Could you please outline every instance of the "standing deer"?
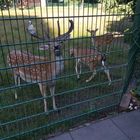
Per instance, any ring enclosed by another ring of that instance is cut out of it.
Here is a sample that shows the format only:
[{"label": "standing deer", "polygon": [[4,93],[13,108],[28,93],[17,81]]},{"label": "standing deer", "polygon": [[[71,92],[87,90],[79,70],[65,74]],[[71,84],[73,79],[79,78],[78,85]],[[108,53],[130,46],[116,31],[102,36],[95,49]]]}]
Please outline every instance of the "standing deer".
[{"label": "standing deer", "polygon": [[[58,28],[59,36],[53,39],[50,39],[47,34],[45,37],[41,37],[32,35],[32,33],[28,30],[31,36],[35,37],[39,39],[40,37],[40,39],[48,41],[48,44],[46,45],[41,46],[40,49],[43,50],[49,49],[51,50],[50,52],[51,58],[36,56],[30,53],[24,51],[18,50],[14,50],[10,52],[7,56],[7,61],[9,65],[13,70],[14,79],[15,81],[15,85],[20,85],[20,79],[22,79],[27,82],[34,83],[38,83],[40,90],[41,93],[44,98],[44,111],[47,112],[46,90],[47,84],[49,87],[53,102],[53,109],[55,110],[57,109],[56,106],[54,94],[55,92],[55,82],[56,76],[62,72],[64,67],[64,63],[62,54],[61,53],[61,47],[62,47],[61,43],[64,41],[69,39],[70,35],[70,34],[74,28],[74,24],[72,20],[69,20],[70,24],[71,24],[68,31],[65,33],[61,35],[60,34],[60,29],[59,25]],[[15,97],[17,100],[17,94],[15,91]]]},{"label": "standing deer", "polygon": [[91,35],[92,39],[92,44],[96,47],[94,48],[100,51],[102,51],[102,47],[107,47],[106,50],[107,54],[109,51],[109,46],[112,42],[114,39],[114,37],[112,33],[107,33],[103,35],[97,36],[96,35],[96,31],[97,33],[98,29],[92,30],[87,29],[87,33],[88,31]]},{"label": "standing deer", "polygon": [[[95,77],[96,73],[96,68],[98,64],[101,64],[103,66],[105,74],[106,74],[109,81],[109,86],[111,83],[111,79],[109,70],[106,65],[106,58],[105,54],[102,54],[95,49],[76,49],[72,48],[74,49],[70,49],[70,55],[76,58],[75,70],[76,72],[77,77],[79,80],[81,72],[82,64],[84,64],[88,66],[90,70],[91,71],[93,72],[91,76],[85,81],[88,82],[89,82]],[[79,68],[80,70],[77,69]]]}]

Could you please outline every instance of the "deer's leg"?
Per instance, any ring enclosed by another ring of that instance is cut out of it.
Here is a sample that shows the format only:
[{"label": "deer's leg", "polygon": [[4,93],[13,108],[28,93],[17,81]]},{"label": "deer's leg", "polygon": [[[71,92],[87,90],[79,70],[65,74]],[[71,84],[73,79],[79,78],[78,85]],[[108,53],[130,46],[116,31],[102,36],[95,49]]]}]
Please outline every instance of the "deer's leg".
[{"label": "deer's leg", "polygon": [[53,86],[50,86],[50,92],[52,97],[53,105],[53,109],[56,110],[57,110],[55,99],[54,92],[55,94],[55,85],[51,85]]},{"label": "deer's leg", "polygon": [[44,97],[43,101],[44,99],[44,111],[47,112],[47,107],[46,94],[46,85],[41,83],[39,83],[39,85],[40,91],[43,97]]},{"label": "deer's leg", "polygon": [[102,66],[103,64],[105,74],[106,74],[109,81],[109,85],[111,85],[111,79],[109,69],[108,69],[106,65],[105,67],[105,62],[102,62]]},{"label": "deer's leg", "polygon": [[[16,87],[18,85],[19,87],[20,83],[20,79],[19,75],[15,74],[14,75],[14,79]],[[15,99],[17,99],[17,92],[15,88]]]},{"label": "deer's leg", "polygon": [[80,73],[81,75],[82,71],[82,65],[83,64],[79,63]]},{"label": "deer's leg", "polygon": [[111,79],[109,69],[105,69],[104,71],[107,76],[107,77],[109,81],[109,85],[111,85]]},{"label": "deer's leg", "polygon": [[[80,77],[81,71],[81,65],[79,60],[76,60],[75,71],[76,71],[77,79],[81,78]],[[78,66],[80,69],[80,73],[78,70]]]},{"label": "deer's leg", "polygon": [[109,53],[110,46],[108,44],[107,46],[106,53]]},{"label": "deer's leg", "polygon": [[93,72],[91,76],[85,81],[88,82],[89,82],[95,77],[96,73],[96,69],[94,68],[95,69],[91,69],[91,66],[90,69],[91,70],[93,70]]}]

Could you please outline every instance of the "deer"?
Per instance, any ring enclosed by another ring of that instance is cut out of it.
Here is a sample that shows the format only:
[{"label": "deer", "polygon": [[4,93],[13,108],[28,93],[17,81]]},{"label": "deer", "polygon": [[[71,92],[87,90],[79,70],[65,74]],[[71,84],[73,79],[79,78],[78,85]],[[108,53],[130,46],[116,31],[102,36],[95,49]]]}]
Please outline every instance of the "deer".
[{"label": "deer", "polygon": [[98,36],[96,36],[96,32],[98,31],[98,28],[97,28],[94,30],[87,29],[87,33],[88,31],[91,35],[92,44],[95,46],[95,49],[99,49],[97,50],[102,51],[102,47],[108,47],[106,49],[106,53],[109,53],[109,47],[110,49],[109,45],[113,42],[114,38],[114,35],[112,33],[108,33]]},{"label": "deer", "polygon": [[[43,95],[44,107],[44,111],[46,112],[48,111],[46,98],[47,94],[47,87],[48,85],[51,94],[53,105],[53,110],[57,110],[56,104],[55,101],[55,95],[56,77],[63,71],[64,67],[64,60],[61,52],[62,44],[64,41],[69,40],[70,36],[70,34],[73,30],[74,28],[74,24],[72,20],[69,20],[70,24],[70,26],[67,32],[62,34],[61,36],[60,31],[60,26],[59,26],[58,27],[58,32],[59,32],[57,37],[51,39],[48,34],[49,33],[45,32],[45,36],[41,37],[40,38],[37,34],[34,36],[30,30],[27,30],[31,36],[32,36],[38,39],[41,39],[49,42],[45,45],[42,45],[38,48],[41,50],[50,50],[50,58],[46,56],[36,56],[29,52],[18,50],[13,50],[8,53],[7,58],[7,62],[12,70],[15,83],[16,87],[20,85],[20,81],[21,79],[29,83],[37,83],[39,87],[42,97]],[[15,90],[15,99],[17,99],[17,93]],[[31,21],[29,21],[29,26],[31,25]],[[58,26],[59,24],[59,22],[58,21]]]},{"label": "deer", "polygon": [[74,57],[75,57],[76,64],[75,65],[75,70],[77,78],[78,80],[80,77],[82,66],[82,64],[87,65],[90,70],[91,72],[92,70],[92,74],[87,80],[86,78],[86,83],[90,82],[95,76],[97,72],[96,73],[96,68],[98,64],[101,64],[103,68],[105,73],[107,76],[109,83],[108,85],[112,84],[111,83],[111,79],[109,70],[106,64],[106,55],[99,52],[95,49],[90,49],[86,48],[88,49],[78,48],[71,48],[70,51],[70,55]]}]

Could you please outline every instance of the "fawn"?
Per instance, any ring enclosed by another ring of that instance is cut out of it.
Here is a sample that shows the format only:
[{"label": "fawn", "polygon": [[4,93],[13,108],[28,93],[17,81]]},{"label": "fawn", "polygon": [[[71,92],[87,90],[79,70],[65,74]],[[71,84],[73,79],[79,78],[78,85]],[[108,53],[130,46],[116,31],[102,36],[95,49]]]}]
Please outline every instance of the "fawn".
[{"label": "fawn", "polygon": [[[89,67],[90,71],[93,71],[92,75],[85,81],[88,82],[89,82],[95,77],[96,73],[96,68],[98,64],[101,64],[103,66],[105,74],[106,74],[109,81],[109,86],[111,83],[111,79],[109,70],[107,66],[106,65],[106,55],[99,52],[95,49],[86,49],[76,48],[78,49],[72,48],[74,49],[70,49],[70,55],[76,58],[75,70],[76,72],[77,77],[79,80],[81,72],[82,64],[84,64]],[[77,69],[79,68],[80,70]]]}]

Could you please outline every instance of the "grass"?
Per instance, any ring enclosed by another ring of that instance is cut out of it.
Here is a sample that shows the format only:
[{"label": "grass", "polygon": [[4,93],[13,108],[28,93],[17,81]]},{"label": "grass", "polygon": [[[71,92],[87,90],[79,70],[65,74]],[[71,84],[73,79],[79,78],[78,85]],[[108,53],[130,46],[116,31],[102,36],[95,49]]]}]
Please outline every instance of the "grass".
[{"label": "grass", "polygon": [[[33,129],[56,122],[58,122],[67,118],[75,116],[79,114],[83,114],[84,112],[88,112],[95,109],[101,109],[106,106],[110,105],[116,102],[118,103],[119,101],[120,94],[119,90],[122,89],[123,79],[117,82],[113,82],[111,86],[107,86],[108,83],[102,84],[108,80],[102,71],[98,73],[94,79],[89,84],[84,82],[91,73],[84,74],[84,72],[87,72],[88,68],[84,66],[83,73],[79,81],[77,81],[74,69],[74,60],[70,60],[65,62],[65,69],[64,73],[59,77],[63,79],[57,79],[56,90],[56,99],[57,107],[61,108],[61,113],[56,112],[52,110],[52,101],[50,97],[46,100],[48,100],[49,110],[53,112],[51,112],[47,115],[43,114],[43,99],[40,93],[39,89],[37,85],[27,86],[29,87],[23,86],[25,88],[17,89],[18,95],[18,100],[14,100],[14,89],[2,92],[0,96],[1,107],[5,107],[9,105],[18,104],[12,107],[7,107],[7,109],[2,109],[0,113],[0,117],[1,123],[5,123],[11,121],[16,121],[9,125],[5,125],[0,131],[2,137],[22,132]],[[109,66],[113,66],[126,63],[127,61],[127,52],[121,51],[111,53],[107,58],[109,61]],[[123,78],[125,73],[126,67],[119,67],[110,69],[111,73],[112,80],[117,80]],[[5,71],[2,73],[5,73],[3,77],[4,81],[1,85],[2,88],[5,87],[13,86],[14,82],[10,71],[8,71],[8,79],[5,79],[7,75]],[[65,122],[61,128],[62,124],[58,125],[52,125],[52,131],[51,133],[58,130],[55,129],[62,130],[73,126],[69,124],[69,122]],[[23,120],[18,121],[18,119],[22,119],[25,117],[30,117]],[[41,136],[46,134],[43,132],[39,134]],[[49,97],[50,93],[48,88],[47,93]],[[105,97],[103,99],[103,96],[108,94],[112,94]],[[113,94],[116,90],[118,93],[114,95]],[[100,99],[94,101],[93,99],[98,98]],[[31,139],[33,135],[30,136],[26,135]],[[80,105],[72,105],[78,103]],[[68,78],[62,78],[66,76]],[[43,129],[46,133],[45,128]],[[64,56],[67,58],[69,56]],[[32,102],[31,100],[36,100]],[[24,104],[19,104],[21,102]],[[68,105],[70,107],[65,107]],[[49,133],[49,130],[46,131]],[[35,115],[34,117],[31,115]],[[83,101],[88,100],[85,102]],[[21,82],[24,83],[26,82]],[[51,127],[46,127],[49,128]]]},{"label": "grass", "polygon": [[[0,128],[0,137],[3,138],[9,136],[36,129],[42,127],[41,129],[34,131],[12,139],[38,139],[43,137],[43,135],[49,134],[65,130],[82,122],[83,118],[87,119],[94,116],[94,118],[100,114],[97,113],[110,107],[114,108],[119,102],[121,91],[123,87],[124,77],[126,71],[126,67],[121,65],[127,63],[129,45],[124,43],[122,39],[116,38],[110,47],[110,54],[107,55],[107,60],[110,67],[110,71],[113,82],[111,86],[108,86],[107,78],[101,69],[101,67],[98,67],[98,72],[95,78],[90,83],[85,83],[86,78],[92,74],[89,71],[88,67],[84,66],[80,80],[77,80],[74,67],[75,63],[74,59],[70,57],[68,52],[69,48],[76,47],[86,48],[91,46],[91,42],[86,31],[87,28],[95,28],[96,24],[100,30],[99,35],[105,32],[108,21],[114,19],[111,17],[106,17],[102,16],[96,17],[87,17],[90,15],[96,15],[97,9],[99,10],[98,14],[104,14],[104,10],[102,13],[100,7],[88,8],[81,10],[76,7],[58,7],[60,8],[52,7],[54,8],[43,9],[37,8],[29,10],[16,10],[16,14],[13,8],[9,11],[1,11],[0,15],[4,20],[0,20],[1,39],[0,64],[0,68],[4,68],[8,67],[6,63],[6,56],[10,49],[19,49],[28,50],[34,54],[39,55],[48,55],[38,50],[38,46],[41,44],[38,40],[30,38],[26,31],[26,25],[29,17],[33,17],[33,23],[38,27],[37,32],[41,35],[42,33],[40,16],[44,18],[43,22],[46,23],[46,17],[48,17],[50,31],[52,36],[56,36],[57,32],[56,26],[52,26],[56,24],[57,19],[59,19],[61,24],[61,33],[65,32],[68,28],[68,16],[76,16],[73,19],[75,24],[75,28],[72,34],[72,39],[64,44],[62,51],[66,60],[65,63],[65,70],[58,78],[56,85],[56,103],[58,108],[60,108],[60,112],[52,110],[52,101],[50,95],[49,89],[47,89],[49,114],[45,114],[43,111],[43,99],[38,88],[37,84],[30,85],[26,83],[22,81],[23,88],[16,88],[18,95],[18,99],[14,100],[14,95],[15,89],[10,89],[6,90],[6,88],[12,87],[14,84],[13,78],[10,70],[1,69],[0,74],[0,87],[5,90],[0,93],[0,124],[4,124]],[[66,16],[66,18],[50,18],[53,17],[62,17]],[[15,18],[19,20],[9,20],[12,18]],[[79,116],[76,120],[72,118]],[[46,10],[48,10],[49,15],[48,16]],[[121,19],[117,16],[117,20]],[[24,21],[20,19],[24,17]],[[85,116],[81,114],[86,114]],[[27,84],[25,87],[24,84]]]},{"label": "grass", "polygon": [[[15,9],[17,10],[12,9],[9,11],[1,11],[0,16],[4,19],[10,18],[10,19],[14,18],[19,20],[8,20],[0,21],[1,26],[0,29],[2,29],[1,35],[1,39],[2,43],[14,43],[26,42],[30,40],[29,35],[25,32],[27,23],[30,18],[33,18],[33,22],[36,26],[38,31],[42,33],[42,30],[40,30],[41,26],[41,24],[40,26],[41,20],[40,18],[41,16],[45,25],[48,20],[49,24],[49,27],[53,36],[57,35],[57,28],[56,26],[58,18],[61,26],[61,32],[64,33],[68,28],[68,19],[73,19],[74,21],[75,28],[72,37],[86,36],[89,35],[86,30],[88,29],[86,28],[90,28],[94,29],[97,28],[101,29],[97,32],[97,36],[98,34],[102,34],[106,32],[106,25],[107,27],[109,21],[114,21],[112,20],[119,21],[119,20],[124,17],[115,17],[111,15],[109,16],[105,16],[106,14],[103,8],[102,10],[100,9],[104,7],[99,6],[95,7],[89,7],[82,9],[72,6],[74,7],[50,7],[46,9],[47,8],[39,8],[39,7],[32,9],[27,9],[23,10]],[[5,35],[9,35],[7,38],[6,40]],[[53,17],[59,17],[57,18],[51,18]],[[3,27],[5,27],[5,30],[3,30]],[[14,36],[14,38],[11,37]],[[61,17],[66,17],[64,18]],[[18,27],[23,27],[21,28]]]}]

